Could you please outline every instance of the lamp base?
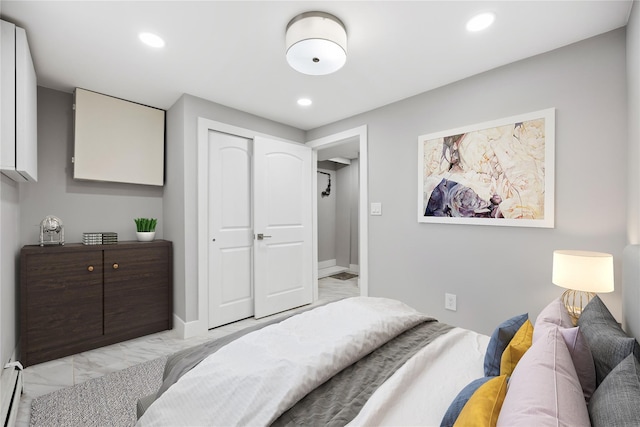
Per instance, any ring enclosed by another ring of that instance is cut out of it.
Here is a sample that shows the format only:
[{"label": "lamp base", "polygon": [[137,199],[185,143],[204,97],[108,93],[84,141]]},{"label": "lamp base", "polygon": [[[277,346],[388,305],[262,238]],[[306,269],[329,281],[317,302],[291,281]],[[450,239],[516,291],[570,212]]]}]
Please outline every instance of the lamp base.
[{"label": "lamp base", "polygon": [[590,300],[594,298],[596,294],[592,292],[576,291],[578,290],[567,289],[561,296],[562,301],[570,315],[574,326],[577,324],[577,321],[581,314],[584,308]]}]

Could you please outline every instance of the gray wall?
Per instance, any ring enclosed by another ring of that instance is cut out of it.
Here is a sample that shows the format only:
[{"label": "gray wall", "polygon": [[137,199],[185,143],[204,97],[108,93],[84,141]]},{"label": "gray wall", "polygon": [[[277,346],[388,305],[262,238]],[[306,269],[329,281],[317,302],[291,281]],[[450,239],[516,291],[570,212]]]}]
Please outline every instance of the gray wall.
[{"label": "gray wall", "polygon": [[628,240],[630,244],[640,244],[640,119],[640,64],[640,5],[634,1],[626,31],[627,41],[626,58],[627,62],[628,120],[628,138],[629,142],[628,155]]},{"label": "gray wall", "polygon": [[321,193],[326,190],[328,176],[322,173],[317,174],[318,185],[317,186],[317,198],[318,248],[318,262],[337,260],[336,251],[336,194],[337,184],[336,173],[334,163],[330,162],[319,162],[317,171],[331,174],[331,190],[329,196],[322,197]]},{"label": "gray wall", "polygon": [[20,223],[19,208],[19,184],[0,173],[0,354],[2,366],[9,361],[18,343],[18,291],[18,273],[17,265],[18,251],[21,246],[18,232]]},{"label": "gray wall", "polygon": [[[638,118],[640,114],[640,8],[638,2],[634,2],[627,26],[627,52],[628,124],[628,139],[629,143],[628,168],[628,241],[631,245],[640,243],[640,122]],[[624,289],[623,308],[624,321],[623,325],[629,333],[638,335],[638,290],[631,287],[631,289]],[[636,270],[635,274],[631,271],[625,271],[626,277],[636,281],[640,275],[640,271]],[[630,251],[625,254],[629,257],[637,256],[637,252]]]},{"label": "gray wall", "polygon": [[[369,295],[398,298],[448,323],[488,333],[508,316],[527,311],[534,318],[542,307],[563,291],[551,283],[551,263],[553,249],[579,249],[609,252],[615,256],[616,291],[602,296],[619,320],[621,313],[620,284],[622,251],[626,243],[627,211],[627,124],[625,50],[625,29],[620,29],[570,46],[496,69],[414,97],[308,132],[306,139],[310,140],[362,125],[368,125],[369,183],[369,201],[383,202],[383,215],[369,218]],[[417,137],[421,135],[543,109],[556,107],[555,229],[437,224],[419,224],[416,219],[417,177]],[[458,294],[458,312],[444,311],[444,292]]]},{"label": "gray wall", "polygon": [[185,241],[184,237],[186,212],[184,199],[185,195],[185,175],[184,170],[185,152],[183,144],[175,141],[183,141],[185,129],[184,103],[186,98],[182,96],[167,112],[166,118],[167,124],[165,150],[166,154],[165,167],[165,183],[163,203],[163,211],[166,225],[165,238],[173,242],[174,262],[174,280],[173,295],[174,313],[182,319],[186,319],[186,302],[187,298],[185,282]]},{"label": "gray wall", "polygon": [[167,136],[167,152],[173,154],[167,158],[166,172],[168,184],[163,204],[167,217],[165,227],[168,238],[174,242],[174,293],[177,297],[174,303],[174,313],[185,322],[198,320],[197,256],[197,118],[202,117],[227,124],[294,141],[304,142],[304,132],[300,130],[199,98],[185,94],[168,110],[168,123],[172,126],[177,125],[182,127],[169,129]]},{"label": "gray wall", "polygon": [[351,247],[350,262],[355,265],[359,265],[359,159],[353,159],[350,166],[351,180],[351,192],[352,196],[350,213],[351,217]]},{"label": "gray wall", "polygon": [[336,259],[339,266],[349,267],[351,263],[351,209],[353,196],[352,192],[350,166],[343,165],[338,167],[336,181],[335,191],[337,202],[335,214],[336,218]]}]

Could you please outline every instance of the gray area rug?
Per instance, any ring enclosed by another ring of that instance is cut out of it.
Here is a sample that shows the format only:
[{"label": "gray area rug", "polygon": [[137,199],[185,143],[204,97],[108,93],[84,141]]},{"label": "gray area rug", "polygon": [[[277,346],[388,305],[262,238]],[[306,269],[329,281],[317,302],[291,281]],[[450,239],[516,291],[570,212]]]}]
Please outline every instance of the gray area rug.
[{"label": "gray area rug", "polygon": [[33,400],[30,425],[34,427],[55,426],[83,427],[88,426],[133,426],[136,422],[136,403],[138,399],[158,390],[161,384],[166,357],[162,357],[126,369],[39,397]]},{"label": "gray area rug", "polygon": [[357,274],[347,273],[349,272],[345,272],[341,273],[335,274],[331,276],[330,277],[341,280],[348,280],[350,279],[358,276]]}]

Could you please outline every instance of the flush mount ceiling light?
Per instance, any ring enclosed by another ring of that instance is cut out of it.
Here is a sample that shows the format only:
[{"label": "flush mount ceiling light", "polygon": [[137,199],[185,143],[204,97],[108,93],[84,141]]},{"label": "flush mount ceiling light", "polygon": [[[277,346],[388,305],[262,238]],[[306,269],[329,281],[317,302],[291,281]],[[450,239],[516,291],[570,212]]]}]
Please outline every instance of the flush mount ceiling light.
[{"label": "flush mount ceiling light", "polygon": [[312,100],[308,98],[301,98],[297,100],[297,104],[304,107],[309,106],[312,104]]},{"label": "flush mount ceiling light", "polygon": [[487,28],[492,25],[495,19],[495,14],[489,12],[483,13],[477,15],[472,18],[467,22],[466,27],[467,31],[472,32],[476,32],[481,31]]},{"label": "flush mount ceiling light", "polygon": [[332,73],[340,69],[346,63],[347,45],[347,37],[344,25],[338,18],[330,14],[322,12],[305,12],[293,18],[288,24],[286,30],[286,57],[290,66],[301,73],[311,75],[324,75]]}]

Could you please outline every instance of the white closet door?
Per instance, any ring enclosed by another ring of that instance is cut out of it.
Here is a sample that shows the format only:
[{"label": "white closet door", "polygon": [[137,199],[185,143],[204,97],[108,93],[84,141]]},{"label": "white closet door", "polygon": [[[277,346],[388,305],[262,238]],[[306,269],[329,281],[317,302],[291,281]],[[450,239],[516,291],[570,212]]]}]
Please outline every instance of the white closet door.
[{"label": "white closet door", "polygon": [[255,317],[262,317],[296,307],[311,303],[313,298],[312,285],[312,197],[316,193],[312,191],[311,168],[312,151],[309,147],[260,137],[255,137],[254,142],[254,231],[256,235],[254,254],[255,290]]},{"label": "white closet door", "polygon": [[209,130],[209,196],[209,265],[209,329],[214,327],[253,316],[254,312],[253,279],[253,234],[251,180],[252,156],[252,143],[250,139]]}]

